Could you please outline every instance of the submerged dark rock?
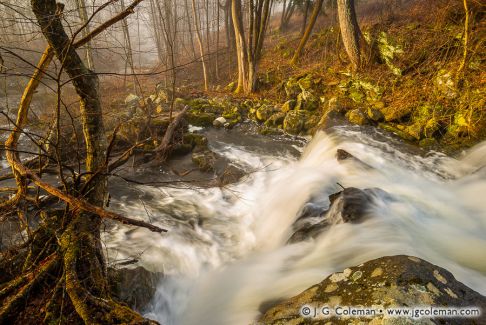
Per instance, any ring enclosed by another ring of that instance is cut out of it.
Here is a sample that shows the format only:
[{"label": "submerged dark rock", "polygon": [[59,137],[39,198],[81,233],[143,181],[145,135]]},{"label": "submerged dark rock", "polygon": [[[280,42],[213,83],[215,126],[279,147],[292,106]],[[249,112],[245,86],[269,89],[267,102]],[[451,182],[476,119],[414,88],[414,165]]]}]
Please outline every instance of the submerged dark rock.
[{"label": "submerged dark rock", "polygon": [[[359,324],[363,323],[368,324],[485,324],[486,297],[482,295],[458,281],[454,277],[449,271],[416,257],[399,255],[379,258],[328,276],[324,281],[281,303],[266,311],[257,324]],[[414,306],[441,307],[476,307],[483,310],[483,314],[475,318],[441,318],[430,319],[392,318],[379,312],[385,312],[387,308],[416,307]],[[374,315],[353,319],[335,316],[327,318],[321,315],[315,318],[304,318],[300,313],[304,305],[312,308],[328,306],[332,309],[338,306],[350,306],[371,307],[378,312]]]},{"label": "submerged dark rock", "polygon": [[151,272],[142,267],[137,267],[132,269],[125,268],[117,269],[112,268],[108,269],[110,288],[111,293],[114,297],[130,306],[130,307],[140,311],[144,309],[150,302],[155,294],[158,282],[163,278],[163,274]]},{"label": "submerged dark rock", "polygon": [[362,190],[357,188],[350,187],[329,196],[330,207],[327,211],[312,204],[307,204],[302,210],[299,217],[293,226],[294,232],[288,241],[289,243],[293,243],[316,237],[332,224],[343,223],[356,223],[361,221],[367,216],[376,196],[379,195],[385,197],[389,195],[386,192],[379,189],[366,189]]}]

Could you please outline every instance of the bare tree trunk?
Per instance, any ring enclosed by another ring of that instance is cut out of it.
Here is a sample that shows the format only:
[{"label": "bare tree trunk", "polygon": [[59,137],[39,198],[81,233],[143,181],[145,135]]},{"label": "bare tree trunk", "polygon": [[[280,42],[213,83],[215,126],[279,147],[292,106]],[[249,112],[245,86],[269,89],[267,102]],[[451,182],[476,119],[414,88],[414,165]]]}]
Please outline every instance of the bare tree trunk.
[{"label": "bare tree trunk", "polygon": [[344,46],[352,65],[354,70],[359,69],[361,63],[360,52],[360,35],[361,33],[358,24],[356,15],[355,8],[354,0],[337,0],[337,5],[339,21],[340,28]]},{"label": "bare tree trunk", "polygon": [[195,0],[192,0],[193,15],[195,28],[199,46],[203,70],[204,84],[204,88],[206,92],[208,89],[208,74],[206,64],[206,59],[204,53],[204,48],[201,34],[199,21]]},{"label": "bare tree trunk", "polygon": [[157,0],[150,0],[151,15],[152,25],[154,33],[154,37],[157,49],[158,59],[160,65],[164,62],[164,56],[161,41],[160,31],[157,23],[158,19],[158,17],[155,3],[153,3]]},{"label": "bare tree trunk", "polygon": [[468,54],[469,32],[469,26],[470,14],[467,0],[463,0],[463,4],[465,13],[464,32],[463,39],[463,57],[459,67],[456,74],[459,81],[461,74],[463,72],[467,62]]},{"label": "bare tree trunk", "polygon": [[186,15],[188,31],[190,39],[191,46],[193,54],[194,59],[198,58],[197,57],[193,34],[192,28],[190,11],[188,1],[186,0],[184,0],[185,13]]},{"label": "bare tree trunk", "polygon": [[284,7],[282,13],[280,25],[279,30],[281,31],[285,31],[288,27],[289,22],[292,17],[295,10],[296,5],[295,0],[288,0],[288,4],[285,0],[284,3]]},{"label": "bare tree trunk", "polygon": [[238,73],[238,79],[237,86],[235,92],[238,93],[245,91],[245,86],[247,83],[247,64],[248,60],[247,53],[247,45],[245,40],[244,31],[243,20],[242,15],[241,0],[232,0],[232,16],[235,33],[235,39],[237,59]]},{"label": "bare tree trunk", "polygon": [[306,29],[308,17],[308,13],[310,6],[310,0],[305,0],[304,16],[303,19],[301,30],[301,38],[304,34]]},{"label": "bare tree trunk", "polygon": [[209,68],[208,72],[212,79],[213,74],[212,73],[212,59],[210,41],[211,40],[210,33],[210,18],[209,13],[210,15],[209,6],[209,1],[211,0],[204,0],[205,6],[205,10],[206,36],[206,46],[207,64]]},{"label": "bare tree trunk", "polygon": [[[79,16],[82,22],[82,23],[87,26],[83,29],[83,36],[89,35],[90,31],[88,20],[88,17],[85,0],[76,0],[76,3]],[[90,42],[86,45],[86,60],[88,69],[93,70],[94,70],[94,65],[92,53],[92,50]]]},{"label": "bare tree trunk", "polygon": [[[87,151],[86,160],[86,170],[93,177],[98,174],[97,179],[91,182],[91,189],[88,196],[88,202],[102,207],[106,190],[106,178],[104,174],[107,147],[104,130],[103,119],[98,87],[98,79],[96,75],[87,69],[76,52],[63,28],[54,0],[32,0],[33,9],[43,33],[69,76],[72,80],[80,99],[80,111]],[[66,270],[66,290],[76,310],[83,320],[88,323],[94,323],[96,318],[88,306],[88,289],[97,296],[108,296],[105,272],[105,263],[101,247],[100,234],[101,218],[96,215],[81,216],[77,215],[61,240],[61,246],[65,253],[64,266]],[[84,241],[85,249],[78,251],[75,241]],[[91,271],[87,274],[82,271],[86,266]]]},{"label": "bare tree trunk", "polygon": [[219,0],[216,0],[215,8],[216,10],[216,51],[215,66],[216,80],[220,80],[219,63],[219,56],[220,36],[220,11]]},{"label": "bare tree trunk", "polygon": [[241,0],[232,0],[232,10],[236,39],[236,45],[238,64],[238,84],[236,92],[241,92],[250,93],[256,90],[257,72],[262,50],[270,13],[270,0],[250,0],[248,14],[249,27],[248,42],[246,40],[244,34],[244,28],[242,20],[243,15],[241,5]]},{"label": "bare tree trunk", "polygon": [[[127,58],[127,63],[130,68],[132,77],[133,79],[133,89],[135,93],[138,93],[137,87],[137,83],[138,84],[140,90],[142,88],[141,87],[138,83],[138,79],[137,78],[135,73],[133,55],[132,47],[131,43],[130,34],[128,26],[128,22],[126,18],[122,20],[122,26],[124,35],[125,43],[125,47]],[[121,6],[121,11],[125,11],[125,5],[124,0],[121,0],[120,4]]]},{"label": "bare tree trunk", "polygon": [[301,39],[297,49],[291,61],[291,64],[295,64],[299,58],[312,32],[313,28],[321,10],[324,0],[317,0],[315,4],[314,3],[314,8],[308,25]]}]

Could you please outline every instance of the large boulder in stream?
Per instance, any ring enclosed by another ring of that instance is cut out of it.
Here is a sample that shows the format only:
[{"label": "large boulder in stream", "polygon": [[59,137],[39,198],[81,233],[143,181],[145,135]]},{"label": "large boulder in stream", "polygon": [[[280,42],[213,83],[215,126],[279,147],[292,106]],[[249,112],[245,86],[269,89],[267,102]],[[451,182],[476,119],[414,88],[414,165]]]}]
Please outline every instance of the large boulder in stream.
[{"label": "large boulder in stream", "polygon": [[[473,290],[455,279],[451,273],[440,267],[415,257],[399,255],[379,258],[328,276],[324,281],[281,303],[266,311],[256,324],[278,324],[397,324],[485,324],[486,297]],[[387,309],[392,308],[416,307],[417,306],[434,307],[441,308],[448,307],[461,308],[474,306],[483,310],[483,315],[475,318],[418,318],[392,317],[387,314]],[[355,314],[361,318],[348,318],[343,313],[349,307],[370,308],[376,312],[366,317],[361,314]],[[324,316],[322,311],[325,306],[329,308],[324,311],[330,311],[330,315]],[[305,318],[303,314],[311,314]]]},{"label": "large boulder in stream", "polygon": [[320,234],[327,228],[333,224],[342,223],[357,223],[363,220],[367,215],[377,195],[386,195],[386,192],[379,189],[366,189],[362,190],[357,188],[350,187],[329,196],[330,206],[328,210],[321,209],[311,203],[305,205],[296,221],[292,227],[294,232],[287,243],[293,243],[316,237]]}]

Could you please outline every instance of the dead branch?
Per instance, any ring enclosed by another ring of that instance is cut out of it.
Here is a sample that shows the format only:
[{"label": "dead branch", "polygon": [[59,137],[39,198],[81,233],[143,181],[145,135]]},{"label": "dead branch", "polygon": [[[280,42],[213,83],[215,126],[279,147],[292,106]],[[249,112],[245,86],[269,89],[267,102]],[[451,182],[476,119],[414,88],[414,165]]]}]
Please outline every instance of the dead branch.
[{"label": "dead branch", "polygon": [[189,108],[189,106],[185,106],[184,108],[178,115],[169,125],[167,129],[160,145],[154,150],[156,154],[156,161],[165,161],[171,148],[171,144],[175,131],[180,123],[185,114]]}]

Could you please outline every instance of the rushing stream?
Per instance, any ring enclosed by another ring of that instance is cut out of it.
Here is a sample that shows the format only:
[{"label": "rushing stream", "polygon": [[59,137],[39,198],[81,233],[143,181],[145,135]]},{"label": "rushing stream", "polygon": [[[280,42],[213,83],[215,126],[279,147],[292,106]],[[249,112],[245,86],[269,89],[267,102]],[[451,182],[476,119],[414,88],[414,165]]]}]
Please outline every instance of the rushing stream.
[{"label": "rushing stream", "polygon": [[[162,324],[251,324],[258,315],[262,303],[295,295],[321,281],[331,273],[381,256],[403,254],[415,255],[448,269],[462,282],[482,293],[486,294],[486,205],[484,201],[486,190],[486,143],[479,145],[456,160],[438,153],[423,154],[373,130],[363,133],[358,128],[340,127],[331,135],[319,133],[308,143],[285,140],[268,141],[258,136],[230,135],[218,130],[208,136],[213,150],[225,156],[250,173],[238,183],[221,188],[192,188],[186,185],[157,186],[117,184],[112,189],[112,207],[128,215],[146,218],[155,224],[169,228],[169,232],[161,235],[116,224],[104,237],[111,259],[138,258],[146,268],[164,273],[151,307],[145,311],[146,316],[159,320]],[[376,197],[374,206],[367,213],[369,217],[359,224],[338,223],[327,229],[316,239],[289,245],[285,244],[292,233],[292,226],[305,204],[325,208],[329,205],[328,196],[339,190],[343,187],[378,188],[388,193]],[[338,162],[335,155],[338,148],[344,149],[373,168],[366,168],[354,161]]]}]

